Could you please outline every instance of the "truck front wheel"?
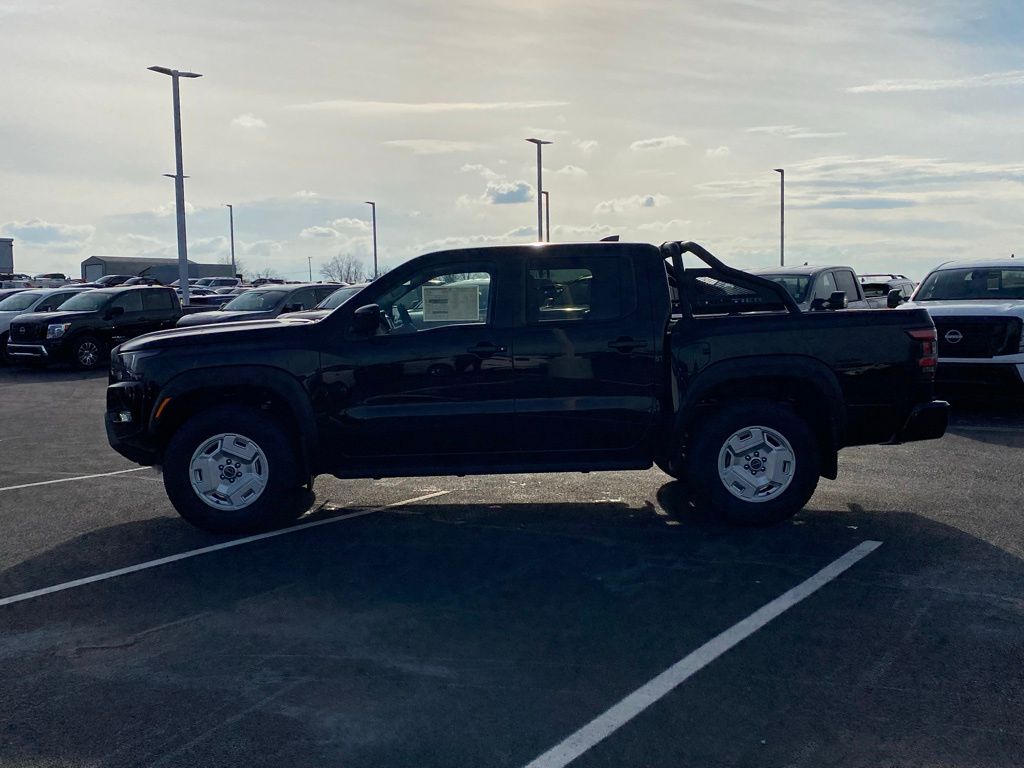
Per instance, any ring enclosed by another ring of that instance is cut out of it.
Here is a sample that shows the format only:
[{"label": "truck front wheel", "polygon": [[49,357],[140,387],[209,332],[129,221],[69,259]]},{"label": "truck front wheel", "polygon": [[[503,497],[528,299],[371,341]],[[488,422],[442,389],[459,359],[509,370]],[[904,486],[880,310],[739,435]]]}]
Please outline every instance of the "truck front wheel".
[{"label": "truck front wheel", "polygon": [[165,488],[174,507],[182,517],[198,527],[217,533],[244,533],[262,530],[294,520],[303,511],[301,487],[304,481],[295,457],[297,453],[287,433],[267,414],[240,406],[223,406],[204,411],[186,421],[171,438],[164,455],[163,476]]},{"label": "truck front wheel", "polygon": [[791,517],[802,508],[814,493],[820,474],[820,456],[811,427],[785,404],[766,400],[750,400],[723,406],[694,425],[687,453],[686,478],[688,488],[703,502],[731,522],[743,525],[769,525]]}]

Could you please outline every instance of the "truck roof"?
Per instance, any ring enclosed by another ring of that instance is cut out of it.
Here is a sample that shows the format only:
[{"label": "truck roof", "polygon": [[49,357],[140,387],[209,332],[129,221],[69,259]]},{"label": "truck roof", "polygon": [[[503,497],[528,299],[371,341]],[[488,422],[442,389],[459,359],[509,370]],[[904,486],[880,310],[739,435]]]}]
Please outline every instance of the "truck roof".
[{"label": "truck roof", "polygon": [[798,266],[784,266],[768,268],[761,268],[746,270],[748,273],[759,275],[771,274],[786,275],[811,275],[825,270],[838,269],[845,269],[855,272],[852,267],[844,265],[802,265]]},{"label": "truck roof", "polygon": [[1000,259],[989,259],[969,261],[965,260],[961,261],[951,261],[942,263],[931,271],[942,271],[955,269],[974,268],[994,268],[1017,267],[1024,268],[1024,258],[1019,259],[1015,258],[1004,258]]}]

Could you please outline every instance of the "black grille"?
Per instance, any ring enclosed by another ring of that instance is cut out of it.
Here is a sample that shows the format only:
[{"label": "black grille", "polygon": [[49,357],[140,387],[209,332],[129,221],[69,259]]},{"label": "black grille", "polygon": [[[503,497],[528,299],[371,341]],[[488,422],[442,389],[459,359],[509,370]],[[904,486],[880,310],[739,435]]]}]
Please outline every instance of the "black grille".
[{"label": "black grille", "polygon": [[1022,321],[1018,318],[966,317],[933,317],[938,335],[938,349],[940,358],[990,358],[998,355],[1015,354],[1020,351]]},{"label": "black grille", "polygon": [[12,325],[10,332],[10,341],[13,343],[32,343],[45,340],[46,326],[26,323],[16,323]]}]

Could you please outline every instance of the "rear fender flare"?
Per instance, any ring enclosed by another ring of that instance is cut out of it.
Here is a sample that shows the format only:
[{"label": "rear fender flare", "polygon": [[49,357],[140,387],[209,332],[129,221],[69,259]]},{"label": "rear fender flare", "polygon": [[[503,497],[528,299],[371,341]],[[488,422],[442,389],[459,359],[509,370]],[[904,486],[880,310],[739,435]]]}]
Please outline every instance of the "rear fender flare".
[{"label": "rear fender flare", "polygon": [[[846,413],[844,396],[834,373],[823,363],[813,358],[797,355],[773,355],[766,357],[737,358],[713,364],[699,373],[683,389],[671,436],[671,446],[680,445],[700,403],[722,386],[741,385],[745,380],[766,379],[792,380],[803,385],[810,385],[822,395],[829,417],[827,425],[811,424],[822,443],[822,474],[833,479],[837,471],[837,452],[842,445],[846,429]],[[760,396],[759,392],[751,390],[751,397]]]}]

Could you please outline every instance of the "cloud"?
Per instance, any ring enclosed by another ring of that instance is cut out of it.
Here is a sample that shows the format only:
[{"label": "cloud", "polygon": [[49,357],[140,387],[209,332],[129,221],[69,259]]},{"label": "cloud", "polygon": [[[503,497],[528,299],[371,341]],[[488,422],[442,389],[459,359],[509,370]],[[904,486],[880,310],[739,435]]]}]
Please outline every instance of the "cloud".
[{"label": "cloud", "polygon": [[312,198],[317,197],[318,193],[314,191],[306,190],[299,190],[293,193],[293,197],[300,198]]},{"label": "cloud", "polygon": [[640,140],[632,142],[628,148],[632,151],[653,151],[685,146],[689,146],[685,138],[673,135],[660,137]]},{"label": "cloud", "polygon": [[503,178],[501,175],[489,168],[481,164],[464,164],[460,169],[461,172],[468,172],[479,173],[484,179],[497,181],[496,180]]},{"label": "cloud", "polygon": [[524,203],[534,199],[534,187],[526,181],[494,181],[488,183],[483,196],[486,202],[496,205]]},{"label": "cloud", "polygon": [[[152,213],[160,217],[175,215],[176,213],[175,201],[170,202],[152,209]],[[186,216],[195,213],[196,209],[191,203],[186,200],[184,205]]]},{"label": "cloud", "polygon": [[649,194],[647,195],[636,195],[604,201],[597,204],[594,209],[594,214],[620,213],[663,206],[670,202],[670,198],[661,194]]},{"label": "cloud", "polygon": [[40,219],[30,219],[25,221],[11,221],[0,226],[0,231],[4,236],[14,238],[16,247],[19,241],[24,244],[45,247],[51,250],[67,251],[78,250],[91,240],[96,229],[91,225],[72,225],[48,222]]},{"label": "cloud", "polygon": [[556,175],[574,177],[580,177],[587,176],[588,172],[584,169],[570,164],[571,165],[566,165],[559,169],[552,172]]},{"label": "cloud", "polygon": [[409,150],[414,154],[423,155],[445,154],[463,152],[470,152],[480,148],[480,145],[472,142],[452,141],[437,139],[401,139],[382,142],[387,145]]},{"label": "cloud", "polygon": [[245,113],[232,118],[231,125],[245,129],[261,129],[266,128],[266,122],[260,118],[251,113]]},{"label": "cloud", "polygon": [[587,225],[554,225],[553,232],[557,239],[564,240],[589,241],[595,241],[612,234],[615,234],[618,230],[609,225],[592,223]]},{"label": "cloud", "polygon": [[587,140],[577,139],[573,139],[572,144],[577,147],[586,154],[590,154],[598,148],[599,142],[591,139]]},{"label": "cloud", "polygon": [[478,245],[493,245],[509,243],[519,240],[525,237],[536,237],[536,228],[528,225],[523,225],[499,235],[477,235],[455,236],[432,240],[415,246],[416,251],[422,253]]},{"label": "cloud", "polygon": [[569,102],[559,101],[466,102],[396,102],[349,100],[341,99],[290,105],[290,109],[306,111],[321,111],[340,112],[373,116],[384,116],[418,114],[438,114],[459,112],[510,111],[566,106]]},{"label": "cloud", "polygon": [[570,130],[545,128],[528,127],[523,130],[524,134],[533,137],[543,139],[549,137],[566,136],[570,134]]},{"label": "cloud", "polygon": [[370,231],[372,225],[369,221],[361,219],[346,217],[342,217],[334,220],[330,222],[330,226],[336,229],[347,229],[365,232]]},{"label": "cloud", "polygon": [[692,222],[690,220],[673,219],[666,221],[647,222],[639,225],[635,228],[641,231],[646,231],[662,233],[671,233],[683,236],[684,232],[691,226]]},{"label": "cloud", "polygon": [[299,235],[299,238],[311,240],[336,238],[341,236],[340,232],[332,227],[316,226],[312,226],[302,229]]},{"label": "cloud", "polygon": [[279,256],[283,250],[283,243],[273,240],[260,240],[258,241],[240,243],[236,243],[237,249],[241,256],[249,258],[269,258]]},{"label": "cloud", "polygon": [[716,148],[710,148],[706,149],[705,154],[708,158],[722,158],[727,157],[731,154],[730,149],[728,146],[723,145]]},{"label": "cloud", "polygon": [[789,207],[804,209],[849,209],[858,210],[903,208],[915,206],[919,204],[911,199],[891,197],[861,196],[838,196],[831,199],[809,204],[792,203]]},{"label": "cloud", "polygon": [[770,126],[757,126],[746,129],[748,133],[759,133],[783,137],[796,140],[802,139],[842,137],[848,135],[844,132],[826,132],[816,131],[795,125],[774,125]]},{"label": "cloud", "polygon": [[846,90],[851,93],[881,93],[953,90],[1024,85],[1024,70],[1012,70],[951,79],[884,79],[872,83],[850,87]]}]

